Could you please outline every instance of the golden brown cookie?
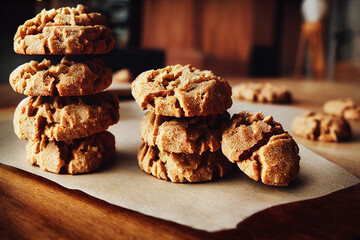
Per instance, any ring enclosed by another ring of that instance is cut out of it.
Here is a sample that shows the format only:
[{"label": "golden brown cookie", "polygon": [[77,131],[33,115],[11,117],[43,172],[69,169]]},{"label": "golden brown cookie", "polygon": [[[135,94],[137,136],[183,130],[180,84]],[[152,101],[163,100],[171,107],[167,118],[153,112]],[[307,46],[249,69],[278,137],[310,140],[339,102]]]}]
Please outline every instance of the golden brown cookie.
[{"label": "golden brown cookie", "polygon": [[30,140],[26,147],[26,157],[29,162],[34,165],[38,165],[43,170],[55,173],[66,173],[75,174],[92,172],[99,168],[102,164],[111,158],[115,152],[115,138],[111,133],[104,131],[106,132],[97,133],[88,137],[64,141],[49,140],[44,134],[39,141],[32,141]]},{"label": "golden brown cookie", "polygon": [[34,61],[24,64],[18,67],[11,73],[9,81],[15,91],[30,96],[75,96],[95,94],[100,92],[109,87],[112,81],[112,76],[111,69],[107,68],[103,60],[95,58],[83,58],[67,55],[59,63],[53,66],[51,60],[44,59],[41,63]]},{"label": "golden brown cookie", "polygon": [[14,126],[15,132],[20,139],[40,141],[40,136],[44,134],[50,140],[64,141],[72,139],[86,137],[99,132],[105,131],[109,126],[118,122],[119,118],[119,102],[116,96],[109,92],[102,92],[98,94],[76,97],[27,97],[19,104],[15,111],[14,118]]},{"label": "golden brown cookie", "polygon": [[353,100],[349,99],[338,99],[336,100],[332,100],[325,103],[323,107],[323,111],[328,114],[337,116],[342,117],[348,120],[351,120],[360,121],[360,105],[356,104]]},{"label": "golden brown cookie", "polygon": [[247,83],[243,83],[238,85],[233,88],[233,97],[238,99],[243,100],[254,102],[269,103],[288,103],[292,101],[292,96],[290,92],[284,86],[271,83],[256,83],[251,82]]},{"label": "golden brown cookie", "polygon": [[292,129],[293,133],[299,136],[312,140],[328,142],[336,142],[348,140],[351,138],[351,130],[350,126],[346,120],[340,117],[320,113],[312,112],[308,112],[295,118],[292,125]]},{"label": "golden brown cookie", "polygon": [[113,74],[113,82],[115,83],[130,84],[133,80],[133,75],[129,69],[121,69],[117,71]]},{"label": "golden brown cookie", "polygon": [[215,152],[205,152],[201,155],[197,154],[179,154],[160,151],[155,147],[151,147],[145,143],[143,143],[140,148],[138,154],[138,162],[141,169],[147,173],[151,174],[157,178],[174,182],[200,182],[214,179],[225,176],[229,172],[230,172],[233,166],[219,150]]},{"label": "golden brown cookie", "polygon": [[81,5],[79,5],[75,8],[66,7],[57,9],[43,10],[32,19],[26,21],[23,25],[19,26],[14,38],[14,51],[19,54],[56,54],[60,55],[71,54],[99,54],[106,53],[112,50],[115,44],[115,40],[112,31],[106,25],[106,17],[98,13],[88,13],[88,9]]},{"label": "golden brown cookie", "polygon": [[200,154],[207,151],[214,152],[220,150],[221,133],[224,123],[229,120],[229,113],[226,112],[222,114],[216,115],[201,116],[197,117],[181,118],[169,117],[158,115],[149,110],[145,115],[140,125],[140,136],[145,143],[151,146],[156,146],[161,151],[176,153],[193,154],[195,153]]},{"label": "golden brown cookie", "polygon": [[231,89],[228,83],[220,77],[215,76],[212,72],[207,70],[201,71],[189,65],[175,65],[156,70],[151,70],[144,72],[138,76],[132,84],[132,93],[137,103],[143,110],[148,109],[159,115],[179,117],[187,117],[211,115],[219,114],[224,112],[232,106],[231,93]]},{"label": "golden brown cookie", "polygon": [[300,157],[298,156],[299,150],[297,144],[288,133],[284,131],[280,123],[275,122],[271,116],[264,118],[260,112],[255,114],[248,112],[242,112],[234,115],[228,125],[225,129],[222,136],[222,143],[221,147],[224,154],[231,162],[235,162],[244,173],[256,181],[261,180],[264,184],[276,186],[286,186],[297,177],[300,169],[299,164]]}]

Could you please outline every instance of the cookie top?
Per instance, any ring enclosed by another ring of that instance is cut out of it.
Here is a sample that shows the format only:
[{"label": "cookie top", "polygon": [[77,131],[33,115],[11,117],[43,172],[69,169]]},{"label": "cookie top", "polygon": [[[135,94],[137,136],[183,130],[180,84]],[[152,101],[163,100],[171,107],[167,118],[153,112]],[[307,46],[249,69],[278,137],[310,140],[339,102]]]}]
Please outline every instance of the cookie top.
[{"label": "cookie top", "polygon": [[336,100],[332,100],[325,103],[323,107],[323,111],[328,114],[343,117],[348,120],[351,120],[360,121],[360,105],[356,104],[352,99],[338,99]]},{"label": "cookie top", "polygon": [[348,140],[351,138],[351,130],[350,126],[346,120],[341,117],[334,116],[321,113],[313,112],[308,112],[295,118],[292,125],[292,129],[293,133],[297,135],[311,140],[329,142],[336,142]]},{"label": "cookie top", "polygon": [[230,118],[227,112],[217,115],[212,115],[195,117],[183,118],[168,117],[160,115],[156,115],[154,112],[150,111],[145,114],[140,125],[140,134],[143,141],[151,146],[156,146],[161,151],[165,151],[175,153],[180,153],[191,154],[196,153],[201,154],[204,152],[209,151],[214,152],[220,150],[221,132],[224,123]]},{"label": "cookie top", "polygon": [[145,143],[143,143],[138,152],[138,162],[141,169],[146,172],[160,179],[167,180],[174,182],[200,182],[207,181],[225,176],[229,172],[231,171],[233,166],[219,150],[215,152],[205,152],[201,155],[197,154],[179,154],[160,151],[155,147],[151,147]]},{"label": "cookie top", "polygon": [[222,136],[222,143],[221,147],[224,154],[231,162],[235,162],[244,173],[256,181],[260,180],[265,184],[275,186],[286,186],[297,177],[299,170],[299,150],[297,144],[288,133],[284,131],[280,123],[275,122],[272,116],[264,117],[260,112],[255,114],[248,112],[242,112],[238,114],[234,114],[228,125],[225,129]]},{"label": "cookie top", "polygon": [[29,162],[34,165],[38,165],[43,170],[55,173],[66,173],[75,174],[92,172],[99,168],[102,164],[110,159],[115,154],[115,138],[111,133],[104,131],[106,132],[97,133],[85,138],[74,139],[66,141],[55,141],[57,140],[50,141],[44,134],[39,141],[29,141],[26,147],[26,157]]},{"label": "cookie top", "polygon": [[118,122],[119,118],[119,102],[116,96],[110,92],[102,92],[97,94],[84,96],[72,97],[28,97],[21,101],[15,111],[13,123],[15,132],[20,139],[39,141],[43,134],[50,140],[64,141],[72,139],[86,137],[99,132],[105,131],[109,126]]},{"label": "cookie top", "polygon": [[231,87],[223,78],[215,76],[212,72],[207,70],[203,71],[187,65],[175,65],[173,66],[168,66],[164,68],[156,70],[151,70],[141,73],[132,84],[132,93],[137,103],[143,110],[148,109],[159,115],[178,117],[187,117],[213,115],[225,112],[232,105],[231,94]]},{"label": "cookie top", "polygon": [[44,59],[42,62],[32,61],[19,66],[10,75],[9,81],[12,87],[16,92],[30,96],[76,96],[94,94],[98,93],[109,87],[112,81],[112,76],[111,69],[106,67],[104,61],[98,58],[83,58],[67,55],[57,64],[53,66],[51,60]]},{"label": "cookie top", "polygon": [[267,82],[265,83],[256,83],[250,82],[248,83],[243,83],[238,85],[233,88],[233,96],[238,99],[252,102],[271,103],[288,103],[292,101],[292,96],[289,90],[284,86],[271,83]]},{"label": "cookie top", "polygon": [[75,8],[66,7],[57,9],[52,9],[47,11],[44,9],[32,19],[26,21],[23,25],[19,26],[14,37],[14,51],[19,54],[95,54],[106,53],[112,50],[115,44],[115,40],[112,31],[106,26],[107,22],[105,17],[99,13],[88,13],[88,9],[80,4]]}]

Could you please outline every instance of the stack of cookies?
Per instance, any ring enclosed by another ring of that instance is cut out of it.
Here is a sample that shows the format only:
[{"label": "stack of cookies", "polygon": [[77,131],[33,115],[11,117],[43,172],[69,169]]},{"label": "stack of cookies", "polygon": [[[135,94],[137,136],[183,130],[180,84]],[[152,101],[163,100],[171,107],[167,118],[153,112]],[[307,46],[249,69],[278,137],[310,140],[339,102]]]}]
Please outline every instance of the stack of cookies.
[{"label": "stack of cookies", "polygon": [[137,103],[143,110],[148,109],[140,125],[140,135],[143,142],[138,153],[138,162],[142,170],[158,178],[175,182],[198,182],[210,180],[216,177],[222,177],[232,169],[232,163],[237,163],[238,167],[247,175],[256,181],[260,180],[265,184],[275,186],[286,186],[297,177],[299,170],[299,150],[297,145],[290,135],[283,129],[280,123],[275,122],[271,116],[265,117],[260,113],[243,112],[233,115],[232,119],[226,110],[232,106],[231,93],[231,88],[225,80],[215,75],[210,71],[201,71],[190,66],[175,65],[156,70],[147,71],[139,75],[132,84],[132,93]]},{"label": "stack of cookies", "polygon": [[221,152],[221,131],[223,124],[230,118],[227,109],[232,106],[231,93],[231,88],[225,80],[216,76],[211,71],[201,71],[190,66],[176,65],[157,70],[146,71],[138,76],[132,85],[132,93],[139,106],[143,109],[149,109],[142,120],[140,127],[140,134],[143,142],[138,154],[138,161],[142,170],[158,178],[175,182],[200,182],[223,176],[232,169],[232,165]]},{"label": "stack of cookies", "polygon": [[14,128],[18,138],[28,140],[26,148],[26,158],[31,164],[38,165],[43,170],[56,173],[67,173],[74,174],[90,172],[96,170],[106,161],[111,158],[115,151],[115,139],[113,135],[106,131],[109,126],[118,122],[119,118],[119,102],[116,96],[109,92],[103,91],[112,83],[112,76],[111,71],[101,59],[91,57],[83,54],[104,54],[113,49],[115,41],[112,32],[106,25],[106,18],[98,13],[88,13],[84,6],[79,5],[75,8],[65,8],[45,10],[19,27],[14,38],[14,49],[17,54],[38,55],[64,55],[59,63],[46,59],[41,62],[31,61],[20,66],[11,73],[9,81],[15,91],[28,96],[16,108],[14,118]]}]

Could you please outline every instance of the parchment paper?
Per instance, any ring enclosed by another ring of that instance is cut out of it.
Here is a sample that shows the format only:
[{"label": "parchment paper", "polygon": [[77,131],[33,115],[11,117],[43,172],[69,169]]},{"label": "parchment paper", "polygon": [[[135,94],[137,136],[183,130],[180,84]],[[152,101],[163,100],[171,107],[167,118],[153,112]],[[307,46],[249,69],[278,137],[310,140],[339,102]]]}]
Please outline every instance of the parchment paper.
[{"label": "parchment paper", "polygon": [[[192,184],[177,184],[156,179],[140,170],[137,163],[136,155],[141,142],[138,127],[144,112],[133,102],[121,102],[120,114],[121,118],[119,123],[109,129],[116,137],[117,154],[114,159],[98,171],[94,173],[81,175],[61,175],[45,172],[36,167],[30,165],[25,158],[25,149],[26,141],[19,140],[13,132],[12,115],[4,116],[0,119],[0,129],[1,163],[13,166],[49,179],[67,188],[80,190],[88,194],[113,204],[145,214],[172,221],[199,229],[214,231],[233,228],[247,217],[259,211],[275,205],[322,196],[360,182],[357,178],[338,166],[300,145],[301,167],[298,179],[286,188],[268,186],[252,180],[239,171],[235,171],[224,178],[216,181]],[[275,120],[283,124],[284,129],[289,131],[293,118],[305,110],[277,105],[269,105],[253,104],[235,101],[230,111],[231,114],[242,110],[261,111],[266,115],[272,114]]]}]

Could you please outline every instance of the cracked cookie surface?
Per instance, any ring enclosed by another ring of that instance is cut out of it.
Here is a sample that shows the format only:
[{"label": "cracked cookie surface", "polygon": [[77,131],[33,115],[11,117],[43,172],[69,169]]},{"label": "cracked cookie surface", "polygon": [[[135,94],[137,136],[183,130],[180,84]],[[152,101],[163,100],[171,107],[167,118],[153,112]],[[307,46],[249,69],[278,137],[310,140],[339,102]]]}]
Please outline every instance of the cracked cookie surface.
[{"label": "cracked cookie surface", "polygon": [[222,143],[221,147],[224,154],[231,162],[235,162],[242,171],[251,178],[257,181],[261,180],[264,184],[276,186],[286,186],[297,177],[300,168],[299,163],[300,158],[298,154],[299,150],[297,144],[288,133],[284,131],[280,123],[275,122],[271,116],[264,118],[260,112],[255,114],[248,112],[242,112],[234,115],[228,125],[225,129],[222,136]]},{"label": "cracked cookie surface", "polygon": [[105,16],[98,13],[88,13],[88,9],[81,5],[79,5],[75,8],[66,7],[57,9],[43,10],[32,19],[26,21],[23,25],[19,26],[14,38],[14,51],[19,54],[97,54],[106,53],[112,50],[115,44],[115,40],[112,31],[108,28]]},{"label": "cracked cookie surface", "polygon": [[284,86],[266,82],[267,83],[256,83],[251,82],[247,83],[243,83],[238,85],[233,88],[233,97],[234,97],[240,100],[244,100],[252,102],[271,103],[288,103],[292,101],[292,96],[290,92]]},{"label": "cracked cookie surface", "polygon": [[215,76],[211,71],[201,71],[189,65],[175,65],[159,69],[146,71],[139,75],[132,84],[132,93],[137,103],[143,110],[148,109],[159,115],[178,117],[187,117],[213,115],[225,112],[232,105],[231,94],[231,87],[223,78]]},{"label": "cracked cookie surface", "polygon": [[323,107],[323,111],[328,114],[345,118],[345,119],[350,120],[360,121],[360,105],[356,104],[352,99],[338,99],[336,100],[332,100],[325,103]]},{"label": "cracked cookie surface", "polygon": [[336,142],[348,140],[351,138],[351,129],[349,124],[344,118],[325,114],[314,112],[308,112],[295,118],[292,125],[292,129],[293,133],[297,135],[311,140],[329,142]]},{"label": "cracked cookie surface", "polygon": [[119,118],[119,102],[116,96],[110,92],[103,92],[93,95],[70,97],[28,97],[21,101],[15,111],[13,123],[15,132],[20,139],[39,141],[43,134],[50,140],[64,141],[67,140],[86,137],[99,132],[105,131],[109,126],[118,122]]},{"label": "cracked cookie surface", "polygon": [[141,169],[147,173],[152,175],[157,178],[174,182],[200,182],[207,181],[225,176],[229,172],[231,171],[233,166],[219,150],[215,152],[205,152],[201,155],[197,154],[181,154],[171,153],[163,151],[159,151],[158,148],[149,146],[145,143],[143,143],[140,148],[138,154],[138,162]]},{"label": "cracked cookie surface", "polygon": [[111,69],[107,68],[103,60],[96,58],[81,58],[68,55],[61,59],[61,62],[53,66],[51,60],[44,59],[42,62],[32,61],[19,66],[10,75],[9,81],[12,87],[16,92],[30,96],[75,96],[95,94],[100,92],[109,87],[112,81],[112,76]]},{"label": "cracked cookie surface", "polygon": [[157,115],[151,111],[148,111],[143,118],[140,125],[140,136],[144,142],[151,146],[156,146],[161,151],[190,154],[196,153],[201,154],[207,151],[214,152],[220,150],[221,134],[222,128],[225,122],[229,120],[229,113],[226,112],[222,114],[196,117],[182,118],[169,117]]},{"label": "cracked cookie surface", "polygon": [[115,154],[115,138],[110,132],[101,132],[84,138],[68,140],[69,141],[63,141],[49,140],[44,134],[39,141],[29,141],[26,147],[26,157],[29,162],[34,165],[38,165],[43,170],[55,173],[66,173],[75,174],[92,172],[98,169],[102,164],[110,159]]}]

